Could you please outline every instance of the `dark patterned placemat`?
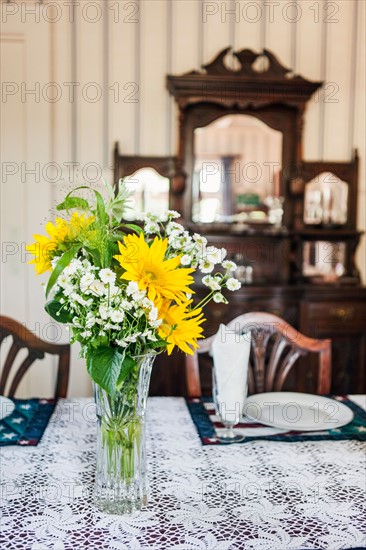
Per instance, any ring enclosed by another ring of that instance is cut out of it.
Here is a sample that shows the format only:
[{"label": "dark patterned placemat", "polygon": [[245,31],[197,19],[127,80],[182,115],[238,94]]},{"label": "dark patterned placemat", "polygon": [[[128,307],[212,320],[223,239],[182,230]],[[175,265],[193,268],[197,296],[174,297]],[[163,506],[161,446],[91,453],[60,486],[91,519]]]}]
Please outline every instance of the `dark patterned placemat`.
[{"label": "dark patterned placemat", "polygon": [[[355,440],[366,441],[366,411],[345,396],[334,396],[328,396],[345,404],[354,412],[354,418],[352,422],[345,426],[335,429],[313,432],[303,431],[291,431],[266,435],[256,435],[255,432],[267,427],[255,421],[242,419],[244,421],[236,425],[236,429],[244,428],[253,432],[253,435],[245,435],[245,439],[241,443],[257,440],[266,440],[291,442],[304,441],[337,440]],[[211,445],[224,444],[217,439],[216,428],[223,428],[223,426],[215,417],[215,410],[211,398],[203,398],[199,399],[187,399],[186,402],[192,418],[203,445]]]},{"label": "dark patterned placemat", "polygon": [[56,405],[56,401],[48,399],[34,399],[25,400],[21,399],[10,399],[15,405],[14,411],[8,416],[0,420],[0,446],[14,445],[31,446],[36,446],[41,439]]}]

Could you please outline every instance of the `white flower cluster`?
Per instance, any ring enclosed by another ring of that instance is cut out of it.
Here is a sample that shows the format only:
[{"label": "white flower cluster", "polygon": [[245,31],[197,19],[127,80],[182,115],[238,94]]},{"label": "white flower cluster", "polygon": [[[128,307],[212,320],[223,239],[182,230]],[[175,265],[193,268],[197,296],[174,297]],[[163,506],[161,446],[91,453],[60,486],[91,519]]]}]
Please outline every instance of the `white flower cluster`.
[{"label": "white flower cluster", "polygon": [[156,330],[162,322],[158,317],[158,311],[153,302],[147,298],[146,291],[140,291],[137,282],[129,282],[122,286],[116,284],[116,274],[110,269],[101,269],[92,265],[88,260],[73,259],[58,278],[54,291],[63,309],[69,316],[74,341],[78,340],[83,345],[92,346],[94,340],[96,346],[102,344],[109,345],[113,344],[123,347],[138,343],[142,346],[148,342],[154,342],[158,340]]},{"label": "white flower cluster", "polygon": [[[168,211],[161,215],[154,213],[145,213],[142,218],[144,222],[144,231],[149,234],[156,234],[161,236],[161,230],[163,222],[168,222],[165,227],[165,234],[168,239],[171,256],[181,255],[181,265],[185,267],[191,267],[198,270],[203,274],[211,274],[203,277],[202,283],[210,289],[212,293],[212,299],[217,303],[229,303],[220,291],[225,288],[233,292],[241,288],[241,283],[235,278],[229,275],[237,269],[237,265],[231,260],[225,260],[227,253],[225,248],[217,248],[213,246],[209,246],[206,238],[196,233],[192,235],[180,224],[172,220],[181,217],[176,211]],[[215,269],[219,269],[218,273],[214,273]]]}]

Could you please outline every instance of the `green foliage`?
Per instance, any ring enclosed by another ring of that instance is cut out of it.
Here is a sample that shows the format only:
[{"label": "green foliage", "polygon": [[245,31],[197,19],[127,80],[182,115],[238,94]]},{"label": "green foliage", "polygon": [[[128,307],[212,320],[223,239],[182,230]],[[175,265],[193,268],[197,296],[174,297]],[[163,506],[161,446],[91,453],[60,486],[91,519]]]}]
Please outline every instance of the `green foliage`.
[{"label": "green foliage", "polygon": [[57,263],[49,279],[46,289],[46,297],[48,297],[50,291],[56,282],[59,276],[62,272],[76,255],[81,248],[81,244],[77,244],[73,246],[63,254]]},{"label": "green foliage", "polygon": [[125,355],[122,363],[120,372],[117,383],[117,390],[120,390],[124,383],[129,379],[136,368],[137,365],[135,360],[129,356]]},{"label": "green foliage", "polygon": [[94,382],[101,386],[108,394],[112,395],[115,393],[121,370],[124,358],[124,356],[119,349],[107,346],[102,346],[96,349],[88,349],[86,356],[87,368],[89,374]]},{"label": "green foliage", "polygon": [[65,210],[69,210],[75,208],[77,208],[83,210],[90,210],[90,207],[88,201],[80,197],[71,197],[70,195],[73,191],[66,196],[66,197],[64,201],[56,206],[56,209],[60,211]]},{"label": "green foliage", "polygon": [[72,323],[72,316],[57,299],[50,300],[45,306],[46,311],[52,318],[61,323]]}]

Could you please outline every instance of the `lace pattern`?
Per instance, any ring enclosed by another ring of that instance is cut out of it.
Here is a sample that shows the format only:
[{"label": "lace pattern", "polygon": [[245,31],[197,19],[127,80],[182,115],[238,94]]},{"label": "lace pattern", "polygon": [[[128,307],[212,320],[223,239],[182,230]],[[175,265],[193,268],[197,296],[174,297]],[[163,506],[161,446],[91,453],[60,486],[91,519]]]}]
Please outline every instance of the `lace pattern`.
[{"label": "lace pattern", "polygon": [[329,441],[288,443],[268,441],[258,441],[242,445],[202,447],[183,399],[179,398],[151,398],[148,403],[147,446],[151,492],[149,505],[140,512],[118,516],[102,514],[93,508],[91,499],[95,470],[96,435],[95,406],[89,399],[62,400],[58,405],[40,444],[37,448],[5,447],[1,449],[2,481],[2,505],[0,545],[2,549],[62,550],[98,549],[115,550],[139,549],[160,550],[227,550],[242,549],[275,550],[316,548],[333,550],[366,546],[366,461],[366,444],[358,441]]}]

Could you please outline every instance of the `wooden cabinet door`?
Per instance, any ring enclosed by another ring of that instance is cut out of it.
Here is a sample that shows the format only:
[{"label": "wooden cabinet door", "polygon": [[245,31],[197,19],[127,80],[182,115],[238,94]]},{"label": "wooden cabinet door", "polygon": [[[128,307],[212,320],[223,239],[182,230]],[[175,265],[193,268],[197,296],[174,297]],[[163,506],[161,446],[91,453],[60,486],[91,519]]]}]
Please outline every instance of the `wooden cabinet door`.
[{"label": "wooden cabinet door", "polygon": [[[332,338],[332,393],[340,394],[353,393],[365,393],[366,389],[365,363],[366,359],[366,312],[365,301],[352,301],[347,299],[343,301],[336,301],[308,303],[302,303],[300,310],[300,331],[310,336],[318,338]],[[308,374],[312,376],[310,368]]]}]

